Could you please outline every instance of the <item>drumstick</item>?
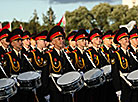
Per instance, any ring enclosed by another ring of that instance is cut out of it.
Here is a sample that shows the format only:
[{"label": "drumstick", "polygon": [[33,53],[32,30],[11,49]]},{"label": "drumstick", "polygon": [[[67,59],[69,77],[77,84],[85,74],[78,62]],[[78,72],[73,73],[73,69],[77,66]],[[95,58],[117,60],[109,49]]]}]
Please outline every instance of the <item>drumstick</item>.
[{"label": "drumstick", "polygon": [[25,54],[23,54],[26,59],[33,69],[35,72],[35,69],[29,60]]},{"label": "drumstick", "polygon": [[76,70],[69,58],[70,58],[64,51],[62,52],[66,55],[65,56],[69,62],[72,68],[76,71]]},{"label": "drumstick", "polygon": [[1,62],[0,64],[0,68],[6,77],[8,78],[7,74],[6,73],[1,65]]},{"label": "drumstick", "polygon": [[86,54],[89,60],[94,67],[95,69],[96,67],[96,66],[88,54],[87,52]]},{"label": "drumstick", "polygon": [[119,95],[118,100],[119,98],[119,102],[121,102],[121,97]]},{"label": "drumstick", "polygon": [[121,71],[119,71],[120,73],[120,75],[129,86],[131,87],[132,85],[123,75]]},{"label": "drumstick", "polygon": [[36,92],[36,89],[33,90],[35,96],[36,102],[39,102]]},{"label": "drumstick", "polygon": [[50,74],[50,76],[52,79],[58,90],[61,92],[62,90],[56,83],[54,79],[52,74]]}]

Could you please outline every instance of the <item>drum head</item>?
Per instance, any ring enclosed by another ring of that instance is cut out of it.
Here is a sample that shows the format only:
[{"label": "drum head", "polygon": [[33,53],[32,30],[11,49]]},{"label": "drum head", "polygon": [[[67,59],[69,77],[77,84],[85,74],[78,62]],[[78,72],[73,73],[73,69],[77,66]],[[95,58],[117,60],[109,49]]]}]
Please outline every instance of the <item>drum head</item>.
[{"label": "drum head", "polygon": [[127,79],[130,80],[138,80],[138,70],[136,70],[128,74]]},{"label": "drum head", "polygon": [[57,84],[60,85],[66,85],[72,83],[78,79],[80,78],[80,73],[75,71],[71,71],[73,72],[69,72],[64,74],[57,80]]},{"label": "drum head", "polygon": [[94,69],[87,71],[84,75],[84,80],[94,79],[103,74],[103,72],[99,69]]},{"label": "drum head", "polygon": [[0,79],[0,88],[3,88],[11,85],[15,83],[13,79],[7,78],[4,78]]},{"label": "drum head", "polygon": [[111,72],[111,65],[107,65],[101,68],[104,72],[104,74],[112,73]]},{"label": "drum head", "polygon": [[26,81],[36,79],[41,76],[39,73],[31,71],[27,72],[25,72],[21,74],[18,74],[20,75],[16,78],[19,80],[23,80]]}]

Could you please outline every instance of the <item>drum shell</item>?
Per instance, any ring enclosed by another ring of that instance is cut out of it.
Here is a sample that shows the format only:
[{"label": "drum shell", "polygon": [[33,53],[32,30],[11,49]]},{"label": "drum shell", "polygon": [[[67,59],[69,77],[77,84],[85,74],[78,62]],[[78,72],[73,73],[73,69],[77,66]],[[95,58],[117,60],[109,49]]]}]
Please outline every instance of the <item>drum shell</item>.
[{"label": "drum shell", "polygon": [[37,88],[41,86],[41,78],[39,76],[38,78],[30,80],[21,80],[17,79],[20,85],[20,89],[31,90],[35,88]]},{"label": "drum shell", "polygon": [[17,88],[15,84],[15,83],[14,81],[11,85],[1,88],[0,89],[0,100],[3,100],[11,97],[17,93]]},{"label": "drum shell", "polygon": [[102,75],[98,76],[98,77],[93,79],[85,80],[85,84],[86,83],[88,88],[90,88],[94,87],[95,88],[99,86],[105,82],[105,77],[103,73]]},{"label": "drum shell", "polygon": [[84,82],[86,83],[88,88],[95,88],[103,84],[106,80],[103,70],[95,68],[95,69],[90,70],[85,73],[84,76]]}]

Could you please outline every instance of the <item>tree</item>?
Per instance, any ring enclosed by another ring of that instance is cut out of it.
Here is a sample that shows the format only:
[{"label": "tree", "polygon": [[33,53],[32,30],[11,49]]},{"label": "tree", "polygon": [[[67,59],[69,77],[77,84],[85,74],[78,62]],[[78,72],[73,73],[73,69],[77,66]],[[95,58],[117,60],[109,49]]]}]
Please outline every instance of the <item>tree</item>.
[{"label": "tree", "polygon": [[110,25],[109,16],[112,11],[112,6],[107,3],[100,3],[102,4],[97,5],[94,7],[93,7],[91,11],[90,11],[93,16],[94,16],[96,24],[97,24],[97,27],[103,31],[104,31],[109,28]]},{"label": "tree", "polygon": [[50,25],[54,25],[55,23],[54,22],[56,17],[55,16],[54,12],[50,6],[49,11],[48,9],[46,16],[43,12],[42,16],[42,20],[43,18],[44,25],[48,25],[46,26]]},{"label": "tree", "polygon": [[36,33],[36,34],[40,32],[39,27],[40,29],[40,23],[38,22],[39,18],[37,14],[37,12],[38,11],[34,10],[33,17],[29,22],[29,28],[32,33]]},{"label": "tree", "polygon": [[127,21],[125,20],[127,15],[126,13],[128,12],[128,6],[124,5],[117,5],[113,6],[113,9],[109,17],[110,21],[111,23],[112,21],[112,23],[109,28],[113,30],[117,30],[118,29],[120,25],[125,24],[127,24]]},{"label": "tree", "polygon": [[80,6],[82,7],[80,7],[72,12],[68,12],[68,10],[65,14],[66,20],[66,29],[65,29],[67,33],[71,31],[72,30],[77,30],[82,28],[87,29],[91,29],[92,27],[93,22],[91,21],[94,19],[93,16],[86,7]]}]

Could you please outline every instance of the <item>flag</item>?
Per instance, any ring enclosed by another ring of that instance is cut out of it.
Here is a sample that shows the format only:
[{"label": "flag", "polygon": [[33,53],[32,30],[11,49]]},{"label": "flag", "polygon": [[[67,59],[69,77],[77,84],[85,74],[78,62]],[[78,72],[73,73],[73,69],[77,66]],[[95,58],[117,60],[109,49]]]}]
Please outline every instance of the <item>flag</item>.
[{"label": "flag", "polygon": [[58,24],[56,24],[62,27],[65,27],[66,23],[65,15],[63,16],[62,17]]},{"label": "flag", "polygon": [[0,33],[2,30],[2,23],[0,21]]},{"label": "flag", "polygon": [[10,22],[2,28],[2,30],[5,29],[9,29],[11,32],[11,23]]},{"label": "flag", "polygon": [[23,32],[24,30],[22,24],[21,23],[19,27]]}]

